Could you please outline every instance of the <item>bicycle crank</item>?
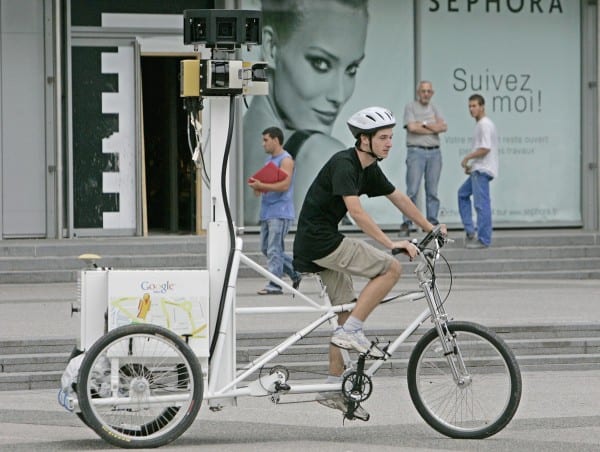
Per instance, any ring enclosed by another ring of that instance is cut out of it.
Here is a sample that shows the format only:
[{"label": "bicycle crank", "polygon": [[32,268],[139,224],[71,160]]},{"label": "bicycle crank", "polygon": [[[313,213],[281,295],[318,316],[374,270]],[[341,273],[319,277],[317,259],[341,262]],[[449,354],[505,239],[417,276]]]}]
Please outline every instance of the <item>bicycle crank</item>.
[{"label": "bicycle crank", "polygon": [[345,398],[350,402],[360,403],[368,399],[372,392],[373,387],[371,378],[363,373],[355,371],[352,371],[344,376],[342,383],[342,392]]}]

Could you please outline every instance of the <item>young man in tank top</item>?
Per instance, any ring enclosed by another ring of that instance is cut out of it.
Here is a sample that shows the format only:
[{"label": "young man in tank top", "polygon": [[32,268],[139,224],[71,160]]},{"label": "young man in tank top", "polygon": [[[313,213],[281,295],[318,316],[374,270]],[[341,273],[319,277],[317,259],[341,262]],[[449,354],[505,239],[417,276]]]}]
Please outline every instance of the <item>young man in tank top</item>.
[{"label": "young man in tank top", "polygon": [[[261,228],[261,250],[267,258],[268,270],[276,276],[280,278],[285,274],[291,278],[293,287],[298,288],[302,276],[294,270],[291,257],[285,253],[284,239],[292,223],[295,219],[295,212],[293,202],[294,161],[290,154],[283,148],[283,131],[276,127],[269,127],[262,132],[263,147],[268,155],[265,164],[273,163],[288,175],[285,179],[270,183],[251,178],[248,183],[256,196],[261,196],[260,222]],[[282,287],[271,281],[257,293],[261,295],[282,294]]]}]

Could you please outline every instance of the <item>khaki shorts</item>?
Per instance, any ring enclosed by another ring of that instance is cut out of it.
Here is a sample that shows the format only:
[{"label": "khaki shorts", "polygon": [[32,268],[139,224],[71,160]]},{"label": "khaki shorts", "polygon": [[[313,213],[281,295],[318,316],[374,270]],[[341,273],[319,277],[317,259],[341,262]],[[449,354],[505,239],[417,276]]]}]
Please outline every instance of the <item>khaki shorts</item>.
[{"label": "khaki shorts", "polygon": [[351,274],[371,279],[386,272],[394,259],[392,255],[378,249],[361,240],[344,238],[338,248],[330,254],[313,262],[326,269],[318,273],[325,286],[332,305],[337,305],[351,302],[356,299]]}]

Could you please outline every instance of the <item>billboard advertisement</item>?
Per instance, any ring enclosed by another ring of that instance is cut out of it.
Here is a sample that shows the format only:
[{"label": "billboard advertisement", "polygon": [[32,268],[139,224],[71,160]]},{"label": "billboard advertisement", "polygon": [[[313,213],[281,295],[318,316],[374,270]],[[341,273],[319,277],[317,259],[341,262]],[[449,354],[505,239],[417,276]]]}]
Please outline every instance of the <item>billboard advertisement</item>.
[{"label": "billboard advertisement", "polygon": [[[494,226],[573,225],[581,224],[580,51],[580,1],[551,0],[529,1],[440,0],[406,1],[383,0],[359,1],[329,0],[317,2],[256,0],[241,2],[244,9],[263,9],[263,47],[245,55],[244,59],[266,61],[269,69],[270,94],[251,98],[243,120],[243,175],[251,175],[266,162],[260,132],[272,125],[284,129],[285,147],[296,159],[295,200],[296,216],[314,176],[333,153],[354,144],[345,122],[354,111],[374,105],[390,108],[401,123],[404,106],[415,99],[417,78],[431,81],[435,92],[432,101],[444,115],[449,129],[440,135],[443,164],[438,192],[440,200],[439,221],[459,226],[457,191],[466,177],[459,163],[470,150],[475,123],[467,108],[469,95],[479,92],[486,100],[486,114],[496,124],[500,138],[500,170],[491,187]],[[391,156],[379,164],[393,184],[405,192],[406,131],[396,126]],[[400,225],[403,216],[385,199],[363,199],[363,205],[381,226]],[[244,223],[249,226],[258,224],[259,199],[248,188],[244,190]],[[424,211],[422,193],[416,203]],[[279,4],[278,16],[272,13]]]},{"label": "billboard advertisement", "polygon": [[421,77],[432,81],[436,92],[433,101],[443,109],[449,129],[441,138],[444,162],[439,189],[441,204],[440,221],[451,223],[459,220],[456,191],[465,178],[460,166],[461,159],[472,150],[470,146],[475,124],[468,111],[468,97],[474,93],[482,94],[486,101],[486,114],[496,125],[499,135],[499,175],[490,185],[494,224],[524,225],[535,224],[578,225],[581,221],[580,190],[581,159],[580,98],[580,1],[458,1],[452,2],[431,0],[418,2],[420,62]]}]

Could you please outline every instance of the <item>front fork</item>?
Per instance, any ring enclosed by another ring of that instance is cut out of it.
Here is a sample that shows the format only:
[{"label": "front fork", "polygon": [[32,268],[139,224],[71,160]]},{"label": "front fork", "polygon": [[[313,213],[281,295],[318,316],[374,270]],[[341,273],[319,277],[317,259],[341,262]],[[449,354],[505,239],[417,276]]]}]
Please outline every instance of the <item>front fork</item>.
[{"label": "front fork", "polygon": [[458,345],[456,341],[456,334],[450,331],[448,325],[448,316],[446,313],[436,284],[432,284],[432,280],[428,279],[421,282],[420,285],[425,295],[432,317],[433,322],[443,348],[443,353],[451,370],[454,380],[458,386],[463,386],[468,385],[471,379],[463,359]]}]

